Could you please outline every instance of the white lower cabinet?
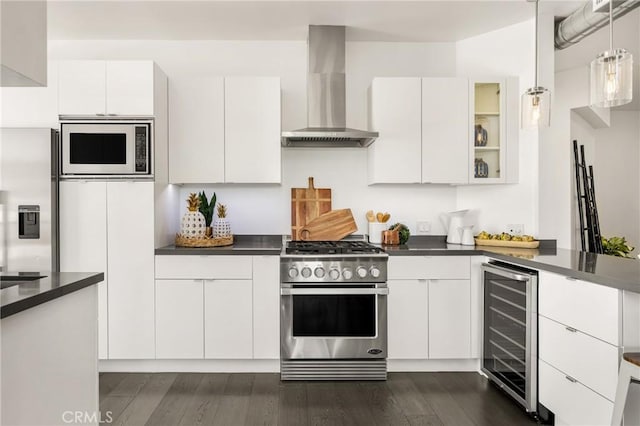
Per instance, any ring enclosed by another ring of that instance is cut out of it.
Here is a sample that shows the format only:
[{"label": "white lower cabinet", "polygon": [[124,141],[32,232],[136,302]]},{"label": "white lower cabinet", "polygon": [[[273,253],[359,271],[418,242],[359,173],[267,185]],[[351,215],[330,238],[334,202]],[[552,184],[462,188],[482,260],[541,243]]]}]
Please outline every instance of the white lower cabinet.
[{"label": "white lower cabinet", "polygon": [[428,293],[428,317],[429,359],[471,359],[471,295],[470,280],[429,280]]},{"label": "white lower cabinet", "polygon": [[388,358],[393,359],[428,359],[428,289],[426,280],[388,280],[389,291],[388,300]]},{"label": "white lower cabinet", "polygon": [[204,355],[204,319],[203,280],[156,280],[156,359],[202,359]]},{"label": "white lower cabinet", "polygon": [[252,280],[205,280],[204,285],[204,340],[205,358],[212,359],[249,359],[253,357],[252,287]]},{"label": "white lower cabinet", "polygon": [[558,370],[540,359],[539,364],[539,401],[555,414],[556,418],[555,425],[597,426],[610,424],[613,411],[613,403],[584,385],[575,379]]},{"label": "white lower cabinet", "polygon": [[472,359],[471,346],[472,337],[471,316],[472,307],[471,303],[470,256],[394,256],[389,259],[388,334],[388,355],[390,359]]}]

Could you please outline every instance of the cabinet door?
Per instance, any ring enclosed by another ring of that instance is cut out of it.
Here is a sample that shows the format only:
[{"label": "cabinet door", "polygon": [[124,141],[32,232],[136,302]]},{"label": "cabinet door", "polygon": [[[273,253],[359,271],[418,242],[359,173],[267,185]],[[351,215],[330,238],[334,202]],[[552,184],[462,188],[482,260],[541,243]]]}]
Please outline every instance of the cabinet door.
[{"label": "cabinet door", "polygon": [[60,115],[90,115],[105,114],[106,110],[106,62],[93,60],[82,60],[78,61],[61,61],[59,65],[59,70],[58,83],[59,87],[58,98],[58,111]]},{"label": "cabinet door", "polygon": [[470,280],[429,280],[428,288],[429,292],[428,296],[429,354],[429,359],[469,359],[471,355]]},{"label": "cabinet door", "polygon": [[60,210],[60,271],[65,272],[104,272],[106,278],[98,286],[99,359],[108,359],[108,279],[107,256],[107,229],[106,182],[65,181],[60,183],[60,198],[59,202]]},{"label": "cabinet door", "polygon": [[281,123],[280,80],[275,77],[234,77],[225,79],[225,181],[229,183],[281,183]]},{"label": "cabinet door", "polygon": [[109,358],[114,359],[151,359],[155,357],[154,285],[154,218],[153,214],[154,196],[154,182],[107,182],[108,254],[109,288]]},{"label": "cabinet door", "polygon": [[506,155],[506,134],[505,119],[506,85],[504,79],[486,78],[484,79],[470,79],[469,84],[469,97],[470,115],[469,138],[471,154],[469,158],[470,164],[469,179],[470,183],[504,183],[506,179],[505,161]]},{"label": "cabinet door", "polygon": [[205,280],[204,289],[204,312],[205,358],[230,359],[249,359],[253,357],[252,314],[252,280]]},{"label": "cabinet door", "polygon": [[224,183],[224,162],[225,157],[224,138],[224,79],[220,77],[211,77],[199,78],[172,79],[169,84],[169,97],[171,101],[169,105],[169,178],[171,183]]},{"label": "cabinet door", "polygon": [[204,355],[204,319],[203,280],[156,280],[156,359],[202,359]]},{"label": "cabinet door", "polygon": [[154,114],[153,104],[154,96],[154,63],[151,61],[106,61],[106,110],[107,114],[123,115],[141,115],[150,116]]},{"label": "cabinet door", "polygon": [[389,289],[388,302],[388,358],[393,359],[428,359],[428,309],[427,280],[388,280]]},{"label": "cabinet door", "polygon": [[468,183],[468,161],[469,156],[468,127],[469,115],[467,107],[468,103],[468,80],[461,78],[422,78],[422,183],[437,183],[464,184]]},{"label": "cabinet door", "polygon": [[372,81],[370,105],[370,129],[379,132],[379,136],[376,140],[368,149],[368,183],[421,183],[421,78],[376,78]]},{"label": "cabinet door", "polygon": [[280,323],[279,319],[280,305],[279,256],[253,256],[253,298],[256,302],[253,307],[253,357],[259,359],[280,359]]}]

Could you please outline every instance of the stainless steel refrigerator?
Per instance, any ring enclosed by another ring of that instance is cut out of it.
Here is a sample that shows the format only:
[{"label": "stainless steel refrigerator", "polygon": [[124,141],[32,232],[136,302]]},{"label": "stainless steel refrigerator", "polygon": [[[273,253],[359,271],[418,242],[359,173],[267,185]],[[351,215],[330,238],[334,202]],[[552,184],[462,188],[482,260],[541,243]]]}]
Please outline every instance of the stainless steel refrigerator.
[{"label": "stainless steel refrigerator", "polygon": [[59,220],[58,216],[59,186],[59,147],[57,130],[46,128],[1,128],[0,133],[0,236],[2,243],[0,247],[0,270],[17,272],[30,271],[59,271]]}]

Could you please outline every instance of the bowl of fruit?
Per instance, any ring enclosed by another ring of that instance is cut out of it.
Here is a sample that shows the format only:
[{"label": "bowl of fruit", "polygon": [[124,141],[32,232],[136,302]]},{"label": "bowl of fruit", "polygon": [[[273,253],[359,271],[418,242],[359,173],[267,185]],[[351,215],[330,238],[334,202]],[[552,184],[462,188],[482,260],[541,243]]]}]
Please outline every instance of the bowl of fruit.
[{"label": "bowl of fruit", "polygon": [[475,238],[476,245],[493,246],[510,247],[533,248],[537,248],[540,242],[530,235],[513,235],[505,232],[498,234],[491,234],[485,231],[481,231]]}]

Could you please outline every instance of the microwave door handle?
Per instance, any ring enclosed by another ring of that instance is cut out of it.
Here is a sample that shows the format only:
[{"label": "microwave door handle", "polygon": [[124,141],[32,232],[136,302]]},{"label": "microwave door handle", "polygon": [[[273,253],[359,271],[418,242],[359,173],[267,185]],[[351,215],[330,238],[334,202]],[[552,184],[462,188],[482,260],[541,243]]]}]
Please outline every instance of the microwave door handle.
[{"label": "microwave door handle", "polygon": [[389,295],[389,288],[377,288],[379,289],[371,288],[281,288],[281,295],[285,296],[298,295]]}]

